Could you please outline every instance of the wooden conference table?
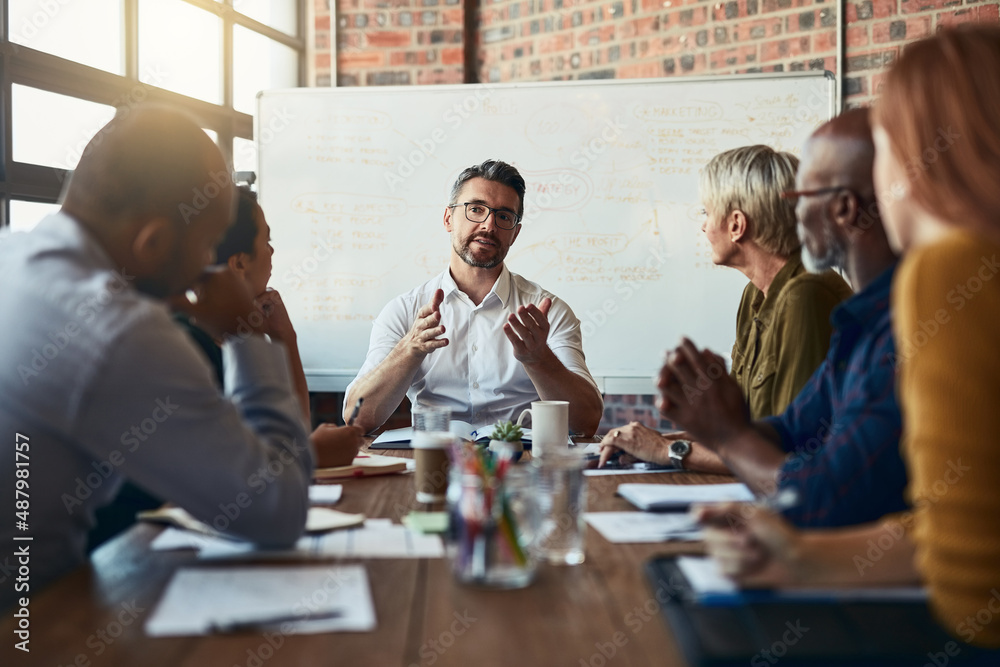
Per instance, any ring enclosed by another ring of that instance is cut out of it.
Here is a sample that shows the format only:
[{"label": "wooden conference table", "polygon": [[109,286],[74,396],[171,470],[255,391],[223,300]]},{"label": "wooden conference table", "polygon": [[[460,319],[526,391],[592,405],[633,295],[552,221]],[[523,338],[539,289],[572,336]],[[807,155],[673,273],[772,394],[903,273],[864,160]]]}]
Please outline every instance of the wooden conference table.
[{"label": "wooden conference table", "polygon": [[[654,554],[700,552],[700,545],[673,543],[651,544],[610,544],[589,526],[586,535],[586,563],[574,567],[540,564],[534,583],[517,591],[488,590],[460,585],[453,580],[447,559],[365,559],[378,623],[375,632],[279,636],[276,649],[259,633],[152,639],[142,629],[174,572],[185,566],[226,567],[198,561],[193,551],[153,552],[148,546],[162,528],[141,523],[95,551],[89,564],[31,597],[31,653],[11,650],[14,622],[8,614],[0,623],[6,665],[109,665],[155,667],[346,665],[389,667],[430,666],[601,667],[605,665],[685,665],[641,567]],[[409,510],[424,509],[415,502],[412,475],[392,475],[344,481],[344,494],[336,509],[399,521]],[[588,511],[634,510],[614,492],[621,482],[710,483],[732,481],[730,477],[689,473],[652,474],[588,477]]]}]

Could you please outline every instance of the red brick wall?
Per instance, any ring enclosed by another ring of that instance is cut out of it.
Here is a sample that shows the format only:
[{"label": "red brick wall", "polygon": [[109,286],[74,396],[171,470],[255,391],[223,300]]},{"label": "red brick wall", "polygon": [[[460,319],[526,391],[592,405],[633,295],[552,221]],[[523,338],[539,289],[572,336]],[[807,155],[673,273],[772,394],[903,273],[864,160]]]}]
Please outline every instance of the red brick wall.
[{"label": "red brick wall", "polygon": [[[822,0],[510,0],[483,0],[480,11],[480,81],[520,81],[562,79],[651,77],[824,69],[835,70],[836,3]],[[462,82],[462,8],[459,0],[315,0],[315,85],[331,85],[331,30],[335,30],[338,56],[337,79],[340,85],[455,83]],[[877,93],[884,70],[905,43],[927,35],[940,26],[967,21],[1000,22],[1000,0],[850,0],[846,5],[845,98],[850,105],[868,104]],[[333,27],[329,2],[338,2],[337,26]]]},{"label": "red brick wall", "polygon": [[[482,0],[478,75],[483,82],[563,79],[652,77],[822,69],[835,70],[836,2],[817,0],[615,0],[602,2],[582,0]],[[459,83],[463,80],[461,0],[315,0],[315,85],[332,85],[332,30],[336,33],[338,60],[336,79],[340,85]],[[969,21],[1000,23],[1000,0],[849,0],[846,5],[845,102],[852,106],[871,103],[878,91],[885,69],[905,43],[928,35],[940,26]],[[664,427],[649,397],[608,395],[602,430],[634,420]],[[338,2],[338,24],[333,27],[329,2]]]},{"label": "red brick wall", "polygon": [[[484,81],[513,81],[558,79],[651,77],[824,69],[835,71],[837,3],[812,0],[613,0],[602,2],[579,0],[502,0],[483,5],[480,78]],[[861,0],[846,3],[845,97],[850,105],[869,103],[881,82],[881,73],[904,43],[929,35],[936,27],[962,21],[1000,22],[1000,0]]]},{"label": "red brick wall", "polygon": [[[460,0],[315,0],[315,85],[332,85],[334,78],[332,70],[332,38],[337,40],[337,84],[349,86],[461,83],[464,77],[463,60],[463,11]],[[335,27],[330,5],[336,1],[338,10]]]}]

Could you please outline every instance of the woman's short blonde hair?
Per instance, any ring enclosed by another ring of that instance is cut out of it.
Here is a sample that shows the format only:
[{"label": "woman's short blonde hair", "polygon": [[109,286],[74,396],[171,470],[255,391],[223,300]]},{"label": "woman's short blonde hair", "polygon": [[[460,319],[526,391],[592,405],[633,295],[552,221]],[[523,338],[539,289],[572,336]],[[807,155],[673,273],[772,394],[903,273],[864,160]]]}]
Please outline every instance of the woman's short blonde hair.
[{"label": "woman's short blonde hair", "polygon": [[766,145],[754,145],[727,151],[714,156],[701,173],[700,192],[702,200],[711,213],[723,220],[734,210],[742,210],[748,221],[748,238],[768,252],[786,258],[800,253],[800,244],[797,234],[794,206],[792,202],[781,198],[782,192],[794,189],[799,160],[789,153],[776,151]]}]

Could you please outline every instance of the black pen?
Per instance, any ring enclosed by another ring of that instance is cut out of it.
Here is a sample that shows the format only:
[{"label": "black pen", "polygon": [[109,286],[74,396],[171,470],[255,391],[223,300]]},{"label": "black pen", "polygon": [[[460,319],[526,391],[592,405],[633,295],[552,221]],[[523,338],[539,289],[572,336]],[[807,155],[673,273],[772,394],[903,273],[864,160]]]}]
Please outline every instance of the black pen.
[{"label": "black pen", "polygon": [[364,399],[363,397],[359,397],[354,407],[351,415],[347,423],[348,426],[352,426],[354,421],[358,415]]},{"label": "black pen", "polygon": [[345,612],[341,609],[333,609],[325,612],[298,614],[287,614],[243,620],[231,621],[218,623],[214,622],[210,624],[209,631],[214,634],[224,634],[244,632],[259,632],[269,630],[286,623],[291,623],[307,621],[333,619],[343,617]]}]

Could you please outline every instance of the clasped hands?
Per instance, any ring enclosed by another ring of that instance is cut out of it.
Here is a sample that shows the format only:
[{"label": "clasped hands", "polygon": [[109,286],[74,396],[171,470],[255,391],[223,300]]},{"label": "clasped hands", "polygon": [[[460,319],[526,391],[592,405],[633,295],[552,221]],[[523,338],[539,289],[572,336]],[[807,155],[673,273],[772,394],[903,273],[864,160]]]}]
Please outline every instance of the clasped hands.
[{"label": "clasped hands", "polygon": [[[737,383],[728,375],[724,358],[706,349],[700,350],[686,337],[678,347],[669,353],[658,377],[657,386],[661,393],[658,403],[660,412],[702,444],[717,452],[752,426],[745,400]],[[799,535],[780,515],[753,505],[728,503],[723,505],[695,508],[694,517],[705,526],[706,549],[719,563],[722,571],[745,587],[758,587],[794,584],[803,577],[796,558]]]},{"label": "clasped hands", "polygon": [[752,427],[747,406],[738,384],[728,375],[724,358],[707,349],[699,350],[689,339],[684,338],[679,346],[669,353],[659,373],[657,386],[661,393],[658,403],[659,412],[688,433],[691,438],[716,451],[744,431]]},{"label": "clasped hands", "polygon": [[[547,317],[552,301],[546,296],[539,305],[531,304],[519,307],[516,313],[512,313],[503,327],[504,332],[514,349],[514,357],[523,364],[528,365],[542,361],[551,353],[547,343],[550,326]],[[444,298],[444,291],[438,288],[430,302],[421,307],[413,324],[401,342],[402,346],[415,356],[423,357],[435,350],[449,345],[449,339],[444,337],[445,328],[441,321],[440,307]]]}]

